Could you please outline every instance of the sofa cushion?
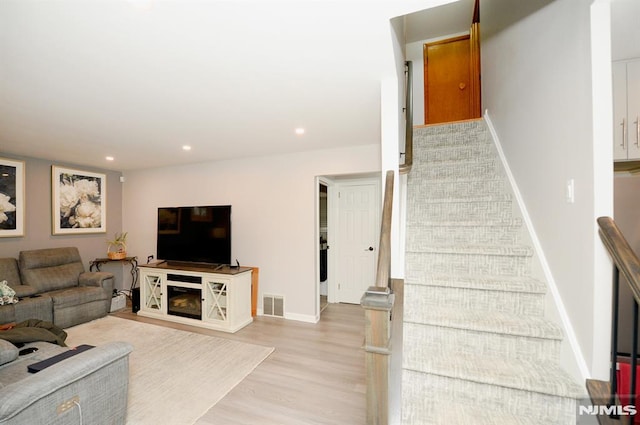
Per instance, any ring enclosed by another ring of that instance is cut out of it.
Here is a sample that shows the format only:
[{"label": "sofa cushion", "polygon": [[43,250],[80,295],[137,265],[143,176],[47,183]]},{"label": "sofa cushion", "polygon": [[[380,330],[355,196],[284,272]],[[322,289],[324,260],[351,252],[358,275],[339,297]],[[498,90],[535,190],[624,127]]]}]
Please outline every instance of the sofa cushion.
[{"label": "sofa cushion", "polygon": [[19,257],[19,266],[22,282],[23,284],[32,286],[36,288],[38,292],[43,292],[61,289],[78,285],[78,277],[84,270],[78,250],[74,247],[66,248],[55,248],[25,251],[20,252]]},{"label": "sofa cushion", "polygon": [[19,352],[18,348],[10,342],[0,339],[0,365],[2,365],[13,361],[18,358]]},{"label": "sofa cushion", "polygon": [[16,286],[21,285],[20,275],[16,258],[0,258],[0,280],[6,280],[9,286],[15,289]]},{"label": "sofa cushion", "polygon": [[[18,303],[12,306],[7,306],[3,307],[3,310],[8,307],[14,309],[12,321],[19,322],[31,319],[37,319],[49,322],[53,322],[53,307],[51,298],[45,295],[40,295],[35,297],[28,297],[24,298]],[[0,316],[4,313],[0,310]]]},{"label": "sofa cushion", "polygon": [[30,377],[35,375],[28,372],[28,365],[54,356],[70,349],[67,347],[62,347],[56,344],[42,341],[25,343],[24,348],[38,348],[34,352],[21,356],[14,360],[0,367],[0,388],[5,387],[26,378]]},{"label": "sofa cushion", "polygon": [[54,309],[64,308],[83,304],[95,301],[98,301],[110,299],[110,296],[100,287],[77,287],[70,289],[65,289],[49,292],[46,295],[50,297],[53,301]]}]

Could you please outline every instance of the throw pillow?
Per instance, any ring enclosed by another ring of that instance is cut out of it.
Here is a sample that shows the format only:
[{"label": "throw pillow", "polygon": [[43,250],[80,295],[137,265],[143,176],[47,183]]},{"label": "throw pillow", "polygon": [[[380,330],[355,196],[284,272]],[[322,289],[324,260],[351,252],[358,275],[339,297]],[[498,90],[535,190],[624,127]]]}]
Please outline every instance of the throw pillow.
[{"label": "throw pillow", "polygon": [[19,352],[18,348],[10,342],[0,339],[0,365],[8,363],[18,358]]},{"label": "throw pillow", "polygon": [[8,284],[6,280],[0,282],[0,305],[10,304],[14,304],[18,302],[18,298],[15,296],[15,292]]}]

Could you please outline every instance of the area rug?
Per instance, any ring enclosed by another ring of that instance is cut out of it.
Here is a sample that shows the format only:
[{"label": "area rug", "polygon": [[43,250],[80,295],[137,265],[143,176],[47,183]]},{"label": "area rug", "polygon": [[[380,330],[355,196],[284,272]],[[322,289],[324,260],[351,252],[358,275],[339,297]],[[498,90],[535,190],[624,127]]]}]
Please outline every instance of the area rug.
[{"label": "area rug", "polygon": [[130,372],[127,423],[133,425],[158,424],[189,425],[195,422],[258,366],[275,349],[268,347],[239,342],[115,317],[108,316],[103,318],[67,329],[68,336],[66,342],[70,347],[83,344],[98,345],[113,341],[126,341],[132,344],[134,349],[130,356]]}]

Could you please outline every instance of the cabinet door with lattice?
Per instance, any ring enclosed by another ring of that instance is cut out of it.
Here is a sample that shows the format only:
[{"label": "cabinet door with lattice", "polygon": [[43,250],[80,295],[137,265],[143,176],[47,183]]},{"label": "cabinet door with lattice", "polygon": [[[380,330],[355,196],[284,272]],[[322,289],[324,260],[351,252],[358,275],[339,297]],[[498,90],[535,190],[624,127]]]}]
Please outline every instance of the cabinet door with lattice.
[{"label": "cabinet door with lattice", "polygon": [[150,273],[145,271],[141,273],[141,309],[148,311],[164,312],[163,298],[164,288],[166,283],[165,274],[161,273]]},{"label": "cabinet door with lattice", "polygon": [[204,280],[204,295],[203,293],[204,303],[203,320],[212,321],[227,322],[229,319],[229,314],[233,314],[229,310],[229,280],[227,279],[211,277]]}]

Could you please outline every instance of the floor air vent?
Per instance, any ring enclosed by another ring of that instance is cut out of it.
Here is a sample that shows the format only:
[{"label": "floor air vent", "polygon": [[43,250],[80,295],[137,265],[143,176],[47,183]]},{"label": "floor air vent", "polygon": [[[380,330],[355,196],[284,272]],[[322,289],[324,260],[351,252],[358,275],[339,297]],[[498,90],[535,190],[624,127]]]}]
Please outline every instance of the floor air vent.
[{"label": "floor air vent", "polygon": [[267,316],[280,317],[284,317],[284,297],[280,296],[272,295],[263,295],[263,315]]}]

